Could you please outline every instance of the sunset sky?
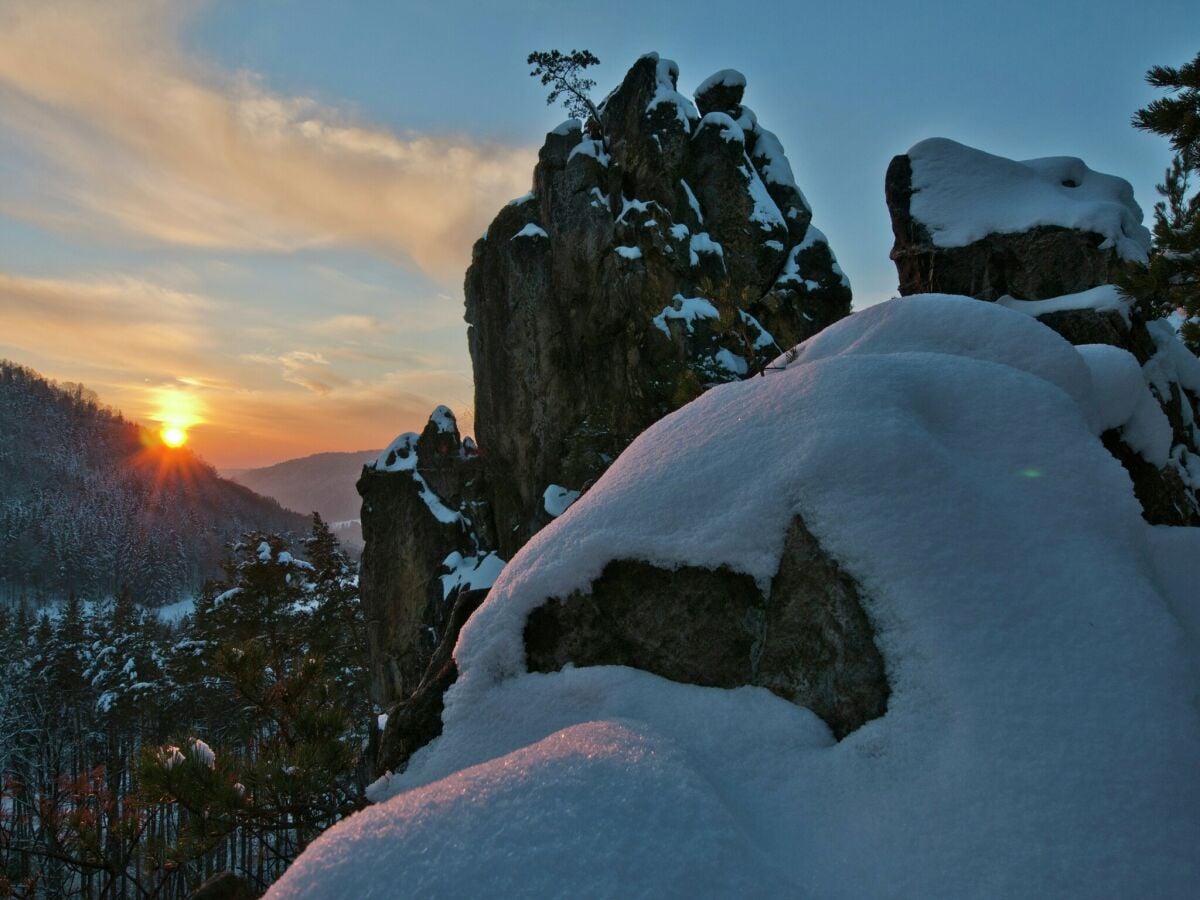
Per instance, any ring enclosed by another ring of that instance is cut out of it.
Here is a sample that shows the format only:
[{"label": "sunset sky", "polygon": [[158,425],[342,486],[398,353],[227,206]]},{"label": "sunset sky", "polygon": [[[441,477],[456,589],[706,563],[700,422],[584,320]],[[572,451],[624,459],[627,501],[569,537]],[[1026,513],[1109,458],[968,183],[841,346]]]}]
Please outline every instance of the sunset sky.
[{"label": "sunset sky", "polygon": [[81,381],[131,417],[155,425],[172,403],[191,410],[191,444],[217,467],[261,465],[314,452],[384,446],[397,432],[419,428],[437,402],[455,407],[469,429],[472,388],[462,312],[462,279],[472,245],[505,200],[526,192],[541,136],[561,120],[523,62],[530,49],[588,47],[604,61],[595,75],[603,95],[639,54],[652,49],[678,61],[686,93],[717,68],[736,67],[748,76],[747,103],[782,140],[802,187],[852,282],[858,307],[890,297],[896,287],[882,182],[888,159],[924,137],[945,136],[1012,158],[1070,154],[1130,180],[1147,213],[1169,154],[1164,140],[1133,131],[1128,116],[1155,95],[1141,80],[1150,64],[1182,64],[1200,48],[1195,2],[682,3],[462,2],[69,2],[0,0],[0,354],[62,381]]}]

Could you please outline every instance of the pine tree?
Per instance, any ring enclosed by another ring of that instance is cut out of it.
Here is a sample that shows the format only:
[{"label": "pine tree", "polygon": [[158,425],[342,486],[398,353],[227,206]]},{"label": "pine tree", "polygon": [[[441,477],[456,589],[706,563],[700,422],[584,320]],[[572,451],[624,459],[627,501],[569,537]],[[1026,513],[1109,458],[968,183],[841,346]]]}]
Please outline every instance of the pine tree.
[{"label": "pine tree", "polygon": [[1148,318],[1158,318],[1182,309],[1186,318],[1181,331],[1183,339],[1195,351],[1200,352],[1200,192],[1192,178],[1200,172],[1200,53],[1194,60],[1178,68],[1155,66],[1146,74],[1147,81],[1155,87],[1169,91],[1174,95],[1157,99],[1133,115],[1134,127],[1170,138],[1175,155],[1157,191],[1164,198],[1155,204],[1154,246],[1147,265],[1132,265],[1118,281],[1121,289],[1134,299]]},{"label": "pine tree", "polygon": [[[177,645],[176,679],[191,692],[182,702],[205,713],[192,719],[191,731],[180,734],[165,747],[147,747],[142,754],[141,770],[145,803],[172,803],[179,808],[180,828],[168,852],[174,866],[192,870],[238,834],[254,836],[257,866],[240,870],[265,886],[320,832],[362,804],[361,751],[368,724],[365,645],[354,570],[321,518],[316,515],[305,552],[313,562],[295,558],[279,535],[255,533],[244,536],[227,562],[225,581],[208,586],[198,601],[189,637]],[[195,750],[197,739],[213,747],[212,757]]]},{"label": "pine tree", "polygon": [[541,84],[551,88],[546,101],[549,106],[561,100],[569,115],[587,124],[589,129],[602,138],[602,129],[599,111],[590,98],[590,92],[595,86],[595,81],[582,75],[585,69],[601,61],[587,49],[570,51],[569,55],[557,50],[531,52],[527,58],[527,64],[532,66],[531,77],[540,77]]}]

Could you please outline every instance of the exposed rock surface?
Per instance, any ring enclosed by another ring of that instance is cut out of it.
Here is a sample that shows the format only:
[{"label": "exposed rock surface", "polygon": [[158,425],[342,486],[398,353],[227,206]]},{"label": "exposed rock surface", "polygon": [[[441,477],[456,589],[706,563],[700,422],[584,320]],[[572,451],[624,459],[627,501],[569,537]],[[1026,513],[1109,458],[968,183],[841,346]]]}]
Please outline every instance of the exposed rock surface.
[{"label": "exposed rock surface", "polygon": [[883,663],[855,585],[797,517],[788,532],[779,569],[765,597],[752,577],[731,570],[688,567],[668,571],[634,559],[610,562],[588,591],[545,603],[530,614],[525,630],[526,661],[529,671],[557,671],[565,665],[626,665],[677,681],[714,687],[761,686],[822,716],[838,739],[885,712],[889,690]]},{"label": "exposed rock surface", "polygon": [[461,440],[452,412],[439,406],[421,434],[402,434],[375,462],[365,466],[357,487],[363,498],[362,515],[364,531],[368,538],[362,559],[360,583],[372,663],[372,698],[385,707],[413,692],[441,639],[451,607],[449,596],[456,586],[450,567],[462,560],[481,560],[480,544],[488,535],[484,516],[473,516],[482,485],[481,464],[472,444]]},{"label": "exposed rock surface", "polygon": [[[446,620],[456,591],[489,586],[498,566],[579,496],[640,431],[713,385],[755,375],[782,351],[850,312],[850,287],[798,187],[779,141],[742,102],[746,79],[732,70],[719,71],[696,91],[704,117],[678,90],[676,65],[653,54],[640,58],[600,106],[600,123],[568,121],[545,136],[530,193],[503,207],[475,248],[465,287],[479,452],[461,442],[450,411],[440,407],[421,436],[404,435],[363,473],[358,485],[363,501],[362,597],[368,613],[375,701],[387,707],[414,694],[440,641],[453,647]],[[383,744],[394,765],[405,739],[397,733],[413,716],[392,711]]]},{"label": "exposed rock surface", "polygon": [[1111,290],[1105,295],[1092,290],[1108,284],[1120,267],[1143,256],[1150,237],[1141,224],[1141,212],[1126,181],[1090,170],[1079,160],[1065,157],[1018,163],[935,138],[892,160],[885,179],[885,192],[896,242],[891,255],[898,269],[900,294],[946,293],[970,296],[1023,309],[1075,345],[1106,344],[1130,352],[1143,368],[1147,384],[1171,426],[1172,436],[1168,458],[1151,460],[1134,450],[1117,429],[1104,435],[1104,444],[1127,468],[1148,522],[1171,525],[1200,524],[1200,431],[1195,427],[1200,406],[1200,366],[1164,323],[1149,323]]},{"label": "exposed rock surface", "polygon": [[409,695],[391,709],[379,751],[378,765],[383,770],[401,771],[414,752],[442,733],[443,698],[446,691],[457,680],[458,671],[452,651],[463,624],[485,599],[487,589],[456,591],[443,637],[428,663],[421,681]]},{"label": "exposed rock surface", "polygon": [[754,374],[774,356],[849,312],[850,291],[797,186],[778,141],[740,101],[745,79],[727,71],[702,94],[704,117],[676,90],[677,68],[653,54],[640,59],[600,107],[603,140],[589,138],[576,122],[568,122],[546,136],[529,194],[503,208],[474,249],[465,289],[476,393],[476,426],[493,478],[494,515],[500,554],[507,558],[550,519],[542,500],[548,485],[582,490],[642,429],[712,385]]}]

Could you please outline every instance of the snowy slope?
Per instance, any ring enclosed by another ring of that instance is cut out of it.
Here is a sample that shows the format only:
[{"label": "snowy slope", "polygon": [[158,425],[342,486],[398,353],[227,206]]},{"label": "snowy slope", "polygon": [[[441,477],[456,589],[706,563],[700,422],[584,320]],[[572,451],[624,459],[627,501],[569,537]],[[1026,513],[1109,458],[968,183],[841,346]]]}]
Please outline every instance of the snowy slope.
[{"label": "snowy slope", "polygon": [[[927,295],[882,303],[830,327],[765,376],[715,388],[639,436],[596,485],[517,554],[463,631],[455,653],[462,675],[447,697],[444,734],[414,757],[408,770],[374,787],[379,804],[332,828],[310,847],[269,894],[275,897],[451,896],[474,893],[601,896],[1034,897],[1190,896],[1200,879],[1200,712],[1195,701],[1200,645],[1197,532],[1146,526],[1124,471],[1096,437],[1117,413],[1093,388],[1093,372],[1119,378],[1119,361],[1090,359],[1019,311],[963,298]],[[600,667],[526,674],[521,631],[529,609],[590,582],[612,558],[637,557],[661,566],[725,564],[765,581],[775,573],[788,524],[797,513],[860,586],[893,687],[888,712],[836,743],[818,717],[756,687],[731,691],[676,684],[633,669]]]}]

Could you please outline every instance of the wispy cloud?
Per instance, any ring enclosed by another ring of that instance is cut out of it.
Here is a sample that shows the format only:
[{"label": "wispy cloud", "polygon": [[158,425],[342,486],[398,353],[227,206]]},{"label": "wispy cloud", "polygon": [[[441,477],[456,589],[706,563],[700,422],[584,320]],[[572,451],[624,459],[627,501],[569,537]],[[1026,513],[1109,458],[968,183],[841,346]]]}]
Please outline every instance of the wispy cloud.
[{"label": "wispy cloud", "polygon": [[529,149],[485,144],[464,138],[399,133],[358,120],[309,98],[275,93],[253,74],[224,72],[186,53],[179,38],[194,4],[116,0],[70,3],[15,0],[0,10],[0,114],[7,128],[54,168],[54,178],[35,189],[0,188],[0,207],[45,225],[110,233],[115,228],[140,238],[195,247],[276,250],[329,245],[364,247],[398,261],[410,260],[436,278],[456,281],[469,258],[470,246],[504,200],[526,189],[534,155]]},{"label": "wispy cloud", "polygon": [[130,277],[110,277],[88,280],[26,278],[0,274],[0,346],[7,344],[65,365],[85,360],[90,367],[124,373],[134,372],[161,377],[194,371],[201,378],[209,364],[206,357],[216,342],[209,322],[221,307],[215,300]]}]

